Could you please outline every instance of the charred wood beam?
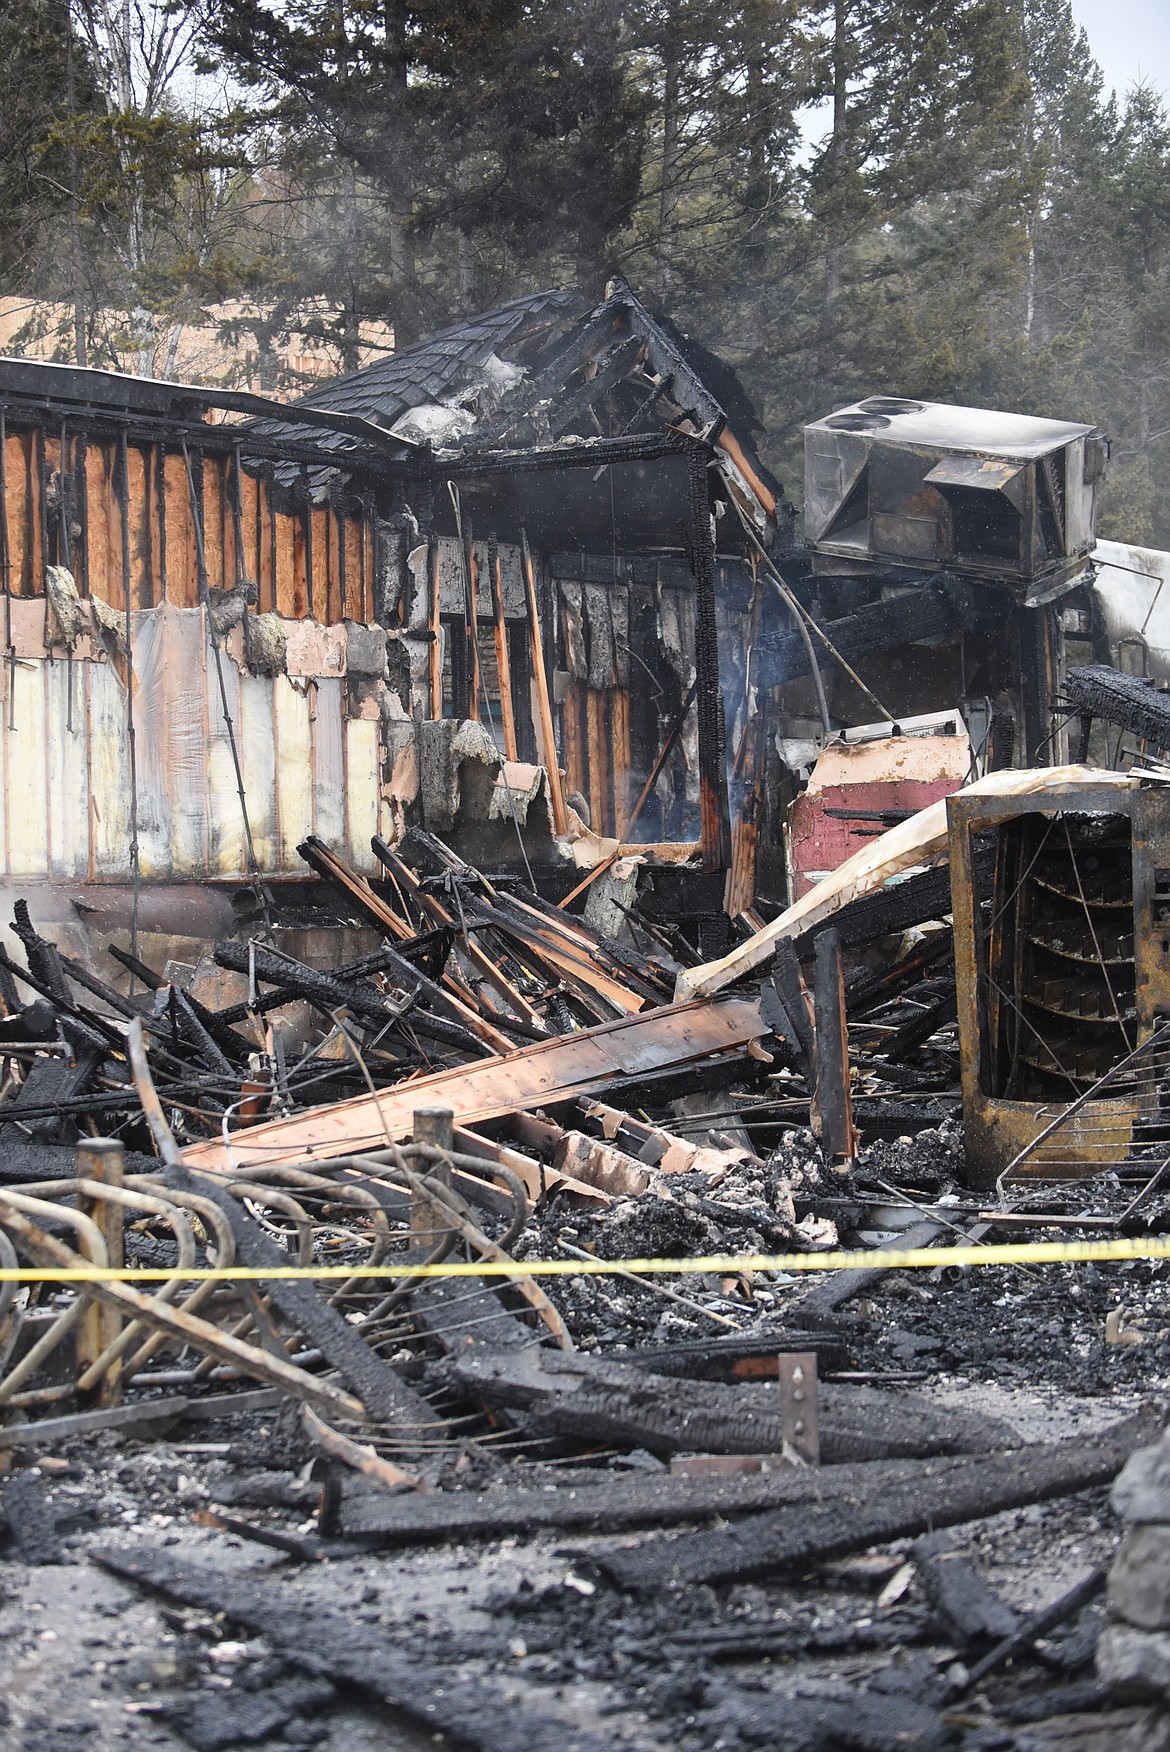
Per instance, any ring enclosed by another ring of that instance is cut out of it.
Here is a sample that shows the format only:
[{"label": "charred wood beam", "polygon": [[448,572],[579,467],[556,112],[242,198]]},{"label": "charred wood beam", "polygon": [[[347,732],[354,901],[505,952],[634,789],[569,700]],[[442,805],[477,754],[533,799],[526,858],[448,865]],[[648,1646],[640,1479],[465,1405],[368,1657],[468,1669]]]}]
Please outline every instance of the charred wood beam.
[{"label": "charred wood beam", "polygon": [[1006,1636],[979,1661],[973,1665],[957,1688],[961,1692],[969,1691],[1002,1666],[1029,1650],[1038,1641],[1083,1608],[1105,1588],[1108,1572],[1107,1565],[1097,1565],[1052,1604],[1034,1612],[1011,1634]]},{"label": "charred wood beam", "polygon": [[[188,993],[183,993],[185,1002],[195,1020],[220,1050],[238,1064],[246,1063],[251,1047],[250,1043],[235,1033],[230,1023],[246,1020],[248,1013],[246,1005],[237,1007],[238,1011],[214,1012]],[[158,992],[167,983],[146,964],[116,945],[110,944],[108,951],[111,956],[144,984],[148,990]],[[115,993],[125,1007],[121,1013],[130,1016],[141,1014],[139,1008]],[[66,971],[74,978],[76,963],[65,961]]]},{"label": "charred wood beam", "polygon": [[16,901],[14,909],[13,930],[23,946],[30,971],[41,981],[45,994],[52,1001],[68,1009],[74,1008],[66,983],[60,954],[54,945],[39,935],[32,924],[27,902],[22,897]]},{"label": "charred wood beam", "polygon": [[495,904],[511,917],[523,919],[521,908],[526,907],[548,919],[550,931],[556,935],[568,935],[569,939],[584,936],[590,939],[592,957],[620,978],[629,978],[642,994],[656,1002],[669,1001],[672,994],[672,982],[664,977],[661,964],[644,955],[632,944],[615,942],[592,932],[583,917],[568,915],[522,885],[518,885],[514,896],[499,895]]},{"label": "charred wood beam", "polygon": [[826,1154],[834,1164],[851,1160],[857,1154],[857,1140],[852,1117],[849,1049],[839,937],[831,927],[818,933],[815,942],[814,1000],[815,1017],[815,1055],[814,1126]]},{"label": "charred wood beam", "polygon": [[[633,1478],[607,1477],[596,1485],[556,1491],[520,1487],[486,1492],[464,1490],[394,1496],[352,1482],[335,1506],[336,1523],[322,1525],[321,1532],[393,1547],[450,1539],[491,1538],[517,1531],[544,1529],[609,1532],[637,1526],[662,1526],[714,1516],[743,1514],[838,1499],[849,1500],[914,1480],[921,1471],[920,1463],[901,1461],[796,1469],[789,1466],[755,1474],[690,1476],[662,1474]],[[939,1474],[962,1463],[953,1459],[939,1462]]]},{"label": "charred wood beam", "polygon": [[802,1071],[810,1090],[815,1076],[815,1035],[798,958],[791,940],[782,940],[776,950],[771,981],[764,984],[761,995],[762,1014],[779,1038],[785,1041]]},{"label": "charred wood beam", "polygon": [[[215,963],[232,971],[246,973],[254,962],[256,977],[279,988],[293,991],[331,1019],[338,1009],[350,1011],[365,1028],[402,1027],[479,1057],[491,1051],[466,1028],[413,1004],[407,1014],[388,997],[352,982],[344,982],[256,946],[226,942],[215,945]],[[416,985],[407,989],[413,997],[421,987],[421,975],[408,963],[403,963]]]},{"label": "charred wood beam", "polygon": [[[858,1685],[819,1685],[815,1696],[785,1695],[781,1707],[745,1686],[708,1680],[704,1692],[705,1706],[695,1718],[697,1731],[708,1745],[766,1746],[769,1752],[836,1752],[843,1747],[866,1748],[868,1752],[937,1752],[950,1741],[950,1732],[935,1709],[908,1696],[867,1690]],[[867,1646],[869,1626],[854,1646]]]},{"label": "charred wood beam", "polygon": [[578,1094],[597,1093],[612,1105],[627,1108],[642,1106],[652,1107],[699,1091],[725,1089],[733,1085],[739,1087],[754,1081],[765,1081],[772,1067],[737,1050],[733,1053],[716,1055],[698,1062],[631,1073],[596,1083]]},{"label": "charred wood beam", "polygon": [[[634,585],[669,588],[690,591],[693,587],[693,575],[686,560],[665,555],[649,557],[636,554],[596,554],[553,551],[547,557],[548,570],[554,578],[594,583],[606,588]],[[716,566],[720,587],[732,584],[750,593],[752,580],[749,568],[738,558],[719,555]]]},{"label": "charred wood beam", "polygon": [[484,425],[469,435],[468,448],[481,449],[494,445],[522,420],[530,416],[542,402],[561,395],[567,378],[587,364],[607,335],[613,331],[614,313],[604,304],[530,377],[520,384],[493,421]]},{"label": "charred wood beam", "polygon": [[932,998],[919,1013],[914,1014],[884,1041],[881,1050],[889,1061],[896,1063],[909,1056],[926,1042],[938,1030],[957,1019],[957,995],[952,984],[949,990]]},{"label": "charred wood beam", "polygon": [[[795,1324],[816,1326],[843,1306],[846,1302],[878,1280],[888,1268],[880,1265],[833,1272],[806,1293],[789,1312],[789,1317]],[[928,1247],[943,1231],[944,1225],[933,1218],[924,1218],[921,1222],[895,1234],[881,1246],[899,1251]]]},{"label": "charred wood beam", "polygon": [[[453,933],[445,927],[419,935],[416,939],[398,943],[393,952],[414,964],[420,965],[433,977],[440,973],[453,941]],[[221,1024],[234,1024],[244,1021],[252,1014],[263,1014],[297,999],[299,992],[287,987],[278,987],[258,998],[255,1004],[241,1003],[230,1006],[221,1011],[205,1013]],[[370,978],[387,970],[391,963],[385,947],[330,970],[329,977],[337,981]]]},{"label": "charred wood beam", "polygon": [[1133,1451],[1155,1439],[1161,1428],[1161,1417],[1152,1407],[1093,1435],[958,1462],[923,1462],[913,1481],[847,1501],[834,1500],[793,1514],[752,1516],[732,1527],[670,1539],[644,1540],[630,1546],[592,1553],[592,1560],[617,1586],[640,1593],[659,1594],[673,1588],[733,1581],[741,1583],[861,1551],[878,1544],[976,1520],[1001,1511],[1074,1494],[1112,1481]]},{"label": "charred wood beam", "polygon": [[203,1024],[187,996],[177,985],[170,985],[167,1008],[179,1032],[191,1048],[196,1058],[212,1071],[217,1071],[230,1078],[233,1074],[233,1066]]},{"label": "charred wood beam", "polygon": [[1170,692],[1163,691],[1147,679],[1122,673],[1104,665],[1090,665],[1068,671],[1063,684],[1061,704],[1088,717],[1099,718],[1130,732],[1163,752],[1170,751]]},{"label": "charred wood beam", "polygon": [[[73,1180],[78,1174],[76,1146],[6,1139],[0,1162],[0,1182],[10,1185],[52,1179]],[[143,1152],[123,1150],[124,1171],[128,1174],[157,1174],[159,1167],[158,1159]]]},{"label": "charred wood beam", "polygon": [[929,970],[953,957],[953,938],[949,933],[941,931],[924,937],[916,943],[910,953],[890,967],[875,974],[859,968],[846,982],[846,999],[849,1012],[854,1015],[872,1010],[890,1001],[899,994],[920,984]]},{"label": "charred wood beam", "polygon": [[431,461],[421,455],[417,460],[418,467],[429,466],[438,480],[476,478],[494,474],[533,474],[568,468],[596,468],[603,465],[652,460],[696,452],[702,457],[704,469],[710,453],[705,443],[669,429],[664,432],[613,438],[582,439],[573,443],[532,448],[469,451],[455,457],[445,457]]},{"label": "charred wood beam", "polygon": [[631,372],[643,350],[643,342],[637,338],[623,340],[597,361],[595,372],[578,389],[561,399],[549,418],[549,432],[557,440],[587,411]]},{"label": "charred wood beam", "polygon": [[[872,651],[905,644],[926,644],[945,641],[956,629],[956,613],[949,599],[938,589],[921,588],[860,609],[850,616],[825,623],[824,632],[842,656],[850,663]],[[754,681],[759,688],[777,687],[811,673],[805,643],[797,631],[763,633],[755,648]],[[821,667],[830,667],[836,660],[814,630],[813,641]]]},{"label": "charred wood beam", "polygon": [[[104,407],[87,409],[80,414],[68,409],[72,421],[89,439],[98,443],[126,439],[129,445],[143,449],[160,443],[177,450],[184,437],[193,449],[228,459],[238,450],[240,427],[230,424],[214,427],[197,418],[186,422],[175,417],[155,420],[136,412],[125,412]],[[245,465],[299,462],[320,469],[323,462],[321,443],[284,437],[269,439],[249,430]],[[11,430],[41,430],[47,415],[59,420],[62,408],[49,397],[10,399],[6,389],[3,393]],[[388,457],[357,444],[343,451],[345,470],[374,491],[384,479]],[[409,451],[402,443],[401,460],[405,461]]]},{"label": "charred wood beam", "polygon": [[329,1678],[412,1717],[432,1738],[449,1737],[450,1744],[474,1752],[531,1752],[534,1747],[555,1745],[563,1752],[612,1752],[612,1737],[544,1716],[521,1701],[514,1690],[480,1677],[464,1680],[454,1677],[449,1665],[429,1669],[419,1650],[404,1649],[400,1634],[391,1636],[313,1603],[299,1603],[277,1584],[230,1578],[223,1568],[193,1564],[155,1547],[140,1545],[133,1552],[108,1549],[92,1554],[105,1569],[174,1601],[225,1616],[263,1637],[291,1664]]},{"label": "charred wood beam", "polygon": [[726,754],[726,732],[719,665],[714,576],[714,547],[708,478],[708,459],[705,447],[692,446],[689,457],[689,520],[688,537],[689,557],[696,584],[695,623],[695,654],[701,832],[704,870],[726,870],[731,860],[731,836]]},{"label": "charred wood beam", "polygon": [[106,1055],[104,1046],[99,1050],[80,1051],[72,1065],[61,1058],[36,1058],[29,1067],[24,1083],[5,1114],[15,1122],[27,1125],[30,1137],[44,1143],[50,1139],[64,1115],[63,1103],[77,1103]]},{"label": "charred wood beam", "polygon": [[[865,946],[885,936],[893,936],[921,923],[943,919],[951,913],[951,892],[949,864],[945,863],[853,901],[834,915],[833,922],[843,949]],[[994,850],[977,853],[976,867],[981,891],[994,868]],[[803,960],[812,955],[816,931],[808,931],[793,941],[797,959]]]},{"label": "charred wood beam", "polygon": [[950,1535],[928,1536],[911,1548],[924,1592],[946,1635],[962,1647],[974,1642],[999,1641],[1014,1636],[1020,1626],[1019,1615],[983,1580],[960,1550],[952,1548]]},{"label": "charred wood beam", "polygon": [[[549,1433],[665,1453],[692,1451],[731,1454],[781,1453],[787,1428],[774,1387],[767,1383],[708,1383],[697,1397],[689,1380],[653,1374],[628,1362],[575,1354],[493,1350],[486,1347],[458,1355],[451,1372],[460,1386],[491,1405],[526,1411],[536,1427]],[[1015,1432],[992,1418],[936,1407],[909,1394],[896,1395],[850,1385],[822,1383],[817,1394],[821,1454],[829,1462],[893,1459],[958,1452],[983,1454],[990,1448],[1011,1448],[1019,1443]]]},{"label": "charred wood beam", "polygon": [[748,1335],[684,1342],[671,1345],[641,1347],[623,1354],[621,1361],[666,1377],[677,1376],[695,1380],[727,1381],[772,1378],[776,1373],[779,1354],[816,1352],[819,1372],[846,1365],[846,1349],[839,1334],[800,1331],[791,1335],[773,1331],[753,1337]]},{"label": "charred wood beam", "polygon": [[99,1050],[104,1054],[112,1048],[122,1050],[123,1038],[117,1029],[95,1013],[66,999],[63,1004],[56,995],[54,987],[29,969],[20,967],[0,945],[0,964],[15,978],[40,993],[55,1006],[62,1035],[76,1051]]},{"label": "charred wood beam", "polygon": [[[176,424],[206,433],[205,413],[212,408],[242,413],[284,425],[296,425],[334,432],[356,440],[380,455],[403,459],[410,455],[410,446],[363,416],[347,412],[278,401],[247,391],[178,385],[166,380],[124,378],[84,367],[5,360],[3,394],[12,414],[23,405],[36,409],[51,407],[61,419],[68,417],[72,423],[95,411],[110,419],[137,415],[157,420],[159,429]],[[115,395],[121,400],[121,407],[112,406]]]}]

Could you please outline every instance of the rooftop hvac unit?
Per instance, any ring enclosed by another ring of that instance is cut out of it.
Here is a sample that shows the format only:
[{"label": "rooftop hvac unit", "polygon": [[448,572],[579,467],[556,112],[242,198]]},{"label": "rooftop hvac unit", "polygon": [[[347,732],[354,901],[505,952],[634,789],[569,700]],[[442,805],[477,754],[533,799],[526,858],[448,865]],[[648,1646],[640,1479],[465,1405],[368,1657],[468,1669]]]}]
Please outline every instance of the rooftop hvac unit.
[{"label": "rooftop hvac unit", "polygon": [[1031,606],[1053,599],[1082,574],[1095,540],[1095,497],[1108,455],[1108,442],[1092,427],[1019,415],[890,397],[873,397],[805,427],[805,533],[818,571],[840,573],[895,568],[958,571],[1009,585]]}]

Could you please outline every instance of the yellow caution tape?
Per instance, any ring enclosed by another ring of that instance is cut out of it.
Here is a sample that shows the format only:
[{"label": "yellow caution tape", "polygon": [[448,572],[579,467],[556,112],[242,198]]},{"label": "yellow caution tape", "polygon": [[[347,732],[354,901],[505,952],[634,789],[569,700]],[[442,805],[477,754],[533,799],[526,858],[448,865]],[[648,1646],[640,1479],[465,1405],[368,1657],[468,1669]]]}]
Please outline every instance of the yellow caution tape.
[{"label": "yellow caution tape", "polygon": [[875,1269],[889,1271],[955,1266],[977,1267],[1050,1264],[1101,1263],[1170,1258],[1170,1237],[947,1246],[938,1248],[841,1250],[818,1253],[713,1255],[674,1259],[668,1258],[451,1262],[432,1264],[331,1265],[263,1267],[145,1268],[0,1268],[0,1283],[156,1283],[176,1278],[193,1282],[209,1279],[226,1282],[293,1280],[484,1278],[715,1274],[732,1275],[747,1272],[809,1273]]}]

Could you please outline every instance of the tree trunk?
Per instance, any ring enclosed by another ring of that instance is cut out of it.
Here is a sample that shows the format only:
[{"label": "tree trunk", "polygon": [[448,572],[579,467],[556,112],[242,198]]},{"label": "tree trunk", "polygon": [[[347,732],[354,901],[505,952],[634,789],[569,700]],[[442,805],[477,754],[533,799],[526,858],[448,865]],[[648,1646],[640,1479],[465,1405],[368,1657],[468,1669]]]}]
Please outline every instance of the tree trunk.
[{"label": "tree trunk", "polygon": [[668,40],[664,45],[663,116],[662,163],[658,238],[657,293],[660,304],[665,308],[670,298],[676,242],[677,216],[679,193],[679,64],[675,46]]},{"label": "tree trunk", "polygon": [[[75,363],[84,368],[88,363],[84,288],[85,284],[80,225],[79,166],[76,144],[71,141],[69,156],[69,197],[71,270]],[[66,0],[64,19],[66,38],[66,95],[71,131],[76,125],[76,87],[72,16],[70,6]]]},{"label": "tree trunk", "polygon": [[824,293],[826,304],[831,305],[840,297],[842,279],[843,239],[842,184],[846,168],[848,124],[846,47],[848,30],[847,0],[834,0],[833,77],[833,122],[829,154],[830,194],[828,237],[826,252]]}]

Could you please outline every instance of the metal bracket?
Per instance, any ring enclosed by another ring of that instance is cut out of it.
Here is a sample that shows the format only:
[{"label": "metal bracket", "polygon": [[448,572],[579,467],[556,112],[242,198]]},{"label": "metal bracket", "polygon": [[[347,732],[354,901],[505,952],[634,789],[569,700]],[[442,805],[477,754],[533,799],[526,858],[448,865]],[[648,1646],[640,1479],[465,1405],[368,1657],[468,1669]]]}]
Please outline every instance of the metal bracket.
[{"label": "metal bracket", "polygon": [[781,1353],[778,1357],[777,1383],[785,1449],[791,1448],[798,1457],[812,1465],[819,1465],[818,1384],[816,1351],[804,1353]]}]

